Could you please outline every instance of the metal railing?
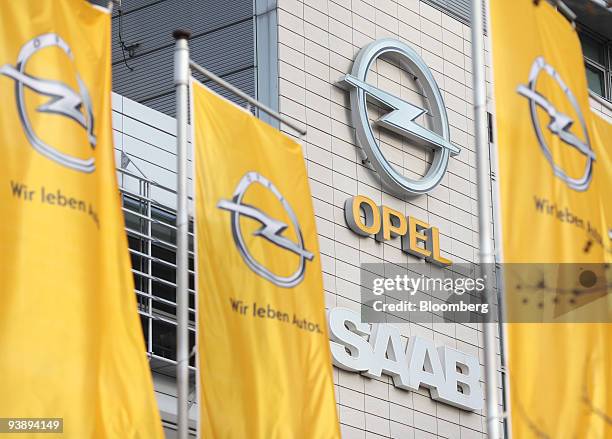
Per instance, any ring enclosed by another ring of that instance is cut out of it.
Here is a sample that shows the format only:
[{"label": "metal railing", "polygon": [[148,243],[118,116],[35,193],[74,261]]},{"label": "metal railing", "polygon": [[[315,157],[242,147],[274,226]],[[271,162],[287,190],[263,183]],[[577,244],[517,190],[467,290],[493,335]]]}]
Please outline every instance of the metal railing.
[{"label": "metal railing", "polygon": [[[177,191],[124,169],[117,168],[122,183],[120,189],[126,234],[127,234],[139,314],[141,318],[147,354],[151,361],[151,370],[173,376],[176,363],[176,281],[176,231],[174,210],[164,205],[151,196],[152,188],[174,195]],[[188,232],[190,249],[188,253],[191,267],[188,271],[190,280],[189,297],[189,330],[191,348],[195,339],[195,301],[193,259],[193,232]],[[195,373],[195,367],[190,363],[190,372]]]}]

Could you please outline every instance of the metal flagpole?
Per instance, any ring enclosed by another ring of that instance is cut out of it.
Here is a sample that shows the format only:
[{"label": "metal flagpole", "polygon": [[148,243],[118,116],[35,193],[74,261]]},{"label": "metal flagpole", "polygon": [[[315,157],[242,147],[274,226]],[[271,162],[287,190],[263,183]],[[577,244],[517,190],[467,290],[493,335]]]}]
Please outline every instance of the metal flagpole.
[{"label": "metal flagpole", "polygon": [[174,53],[174,83],[176,91],[177,151],[177,213],[176,217],[177,237],[176,270],[176,280],[177,352],[176,356],[177,364],[177,422],[179,439],[187,439],[189,427],[188,420],[188,410],[189,377],[188,373],[189,357],[188,342],[189,338],[188,329],[188,321],[189,317],[188,308],[189,303],[188,290],[188,239],[187,146],[189,69],[189,57],[188,40],[191,32],[183,30],[177,30],[172,33],[176,41]]},{"label": "metal flagpole", "polygon": [[174,53],[174,82],[176,93],[177,151],[177,216],[176,220],[177,234],[176,274],[177,355],[177,415],[178,439],[187,439],[189,428],[188,421],[189,403],[188,399],[189,389],[189,376],[188,372],[189,360],[188,307],[189,303],[188,288],[188,243],[187,140],[188,118],[188,91],[191,68],[258,108],[285,124],[302,135],[306,133],[305,129],[288,118],[276,112],[203,67],[192,61],[189,56],[188,40],[192,32],[185,30],[176,30],[172,33],[176,41]]},{"label": "metal flagpole", "polygon": [[207,69],[199,65],[192,60],[189,60],[189,65],[192,69],[200,73],[211,80],[244,100],[249,104],[263,111],[269,115],[283,123],[297,132],[301,135],[305,135],[306,131],[303,127],[295,123],[287,117],[278,113],[262,103],[258,101],[213,73]]},{"label": "metal flagpole", "polygon": [[[494,263],[494,258],[491,237],[491,230],[492,214],[490,204],[491,199],[489,191],[490,175],[488,163],[488,140],[486,112],[486,92],[483,35],[483,0],[472,0],[471,25],[473,86],[477,172],[479,232],[480,262],[485,277],[485,288],[484,292],[491,309],[494,302],[492,267]],[[489,312],[483,325],[484,338],[486,399],[487,435],[489,439],[499,439],[499,419],[497,377],[496,338],[497,329],[493,313]]]}]

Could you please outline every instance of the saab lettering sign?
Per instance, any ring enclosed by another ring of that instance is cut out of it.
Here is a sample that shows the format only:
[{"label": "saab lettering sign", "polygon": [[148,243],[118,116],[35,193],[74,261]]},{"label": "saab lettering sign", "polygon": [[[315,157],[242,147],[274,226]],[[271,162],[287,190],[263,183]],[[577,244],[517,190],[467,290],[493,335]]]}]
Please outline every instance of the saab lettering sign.
[{"label": "saab lettering sign", "polygon": [[477,357],[459,351],[446,346],[435,347],[432,341],[416,336],[410,337],[405,349],[402,344],[399,329],[388,324],[374,324],[362,323],[359,314],[351,310],[343,308],[332,308],[328,315],[331,343],[331,351],[334,365],[345,370],[358,373],[371,378],[379,378],[384,374],[392,377],[395,386],[402,389],[416,391],[421,387],[428,388],[433,399],[466,410],[479,410],[483,408],[483,395],[480,383],[480,365]]},{"label": "saab lettering sign", "polygon": [[439,229],[411,216],[406,217],[400,212],[385,206],[377,206],[375,202],[366,196],[360,195],[346,199],[344,207],[345,221],[350,229],[355,233],[362,236],[368,236],[373,235],[378,242],[390,240],[396,237],[401,237],[401,250],[442,267],[451,265],[452,261],[442,256],[440,252],[440,236]]}]

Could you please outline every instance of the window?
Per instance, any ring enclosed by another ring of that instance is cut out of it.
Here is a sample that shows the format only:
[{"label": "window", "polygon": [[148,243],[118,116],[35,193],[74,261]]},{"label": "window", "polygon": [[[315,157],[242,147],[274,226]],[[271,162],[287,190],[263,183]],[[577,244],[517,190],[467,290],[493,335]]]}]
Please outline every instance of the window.
[{"label": "window", "polygon": [[612,82],[612,62],[610,50],[611,43],[603,39],[599,38],[585,30],[581,30],[579,34],[585,61],[586,75],[589,89],[594,93],[609,100],[612,100],[611,94]]},{"label": "window", "polygon": [[[119,170],[123,175],[123,179],[130,178],[139,184],[126,186],[137,190],[122,189],[122,202],[138,307],[142,325],[147,353],[151,362],[151,369],[156,372],[173,376],[176,357],[176,240],[175,213],[164,207],[151,198],[151,186],[171,192],[171,189],[163,188],[143,178]],[[190,222],[189,253],[189,284],[190,350],[195,345],[195,321],[194,265],[193,242],[193,224]],[[195,356],[190,358],[190,366],[195,368]]]}]

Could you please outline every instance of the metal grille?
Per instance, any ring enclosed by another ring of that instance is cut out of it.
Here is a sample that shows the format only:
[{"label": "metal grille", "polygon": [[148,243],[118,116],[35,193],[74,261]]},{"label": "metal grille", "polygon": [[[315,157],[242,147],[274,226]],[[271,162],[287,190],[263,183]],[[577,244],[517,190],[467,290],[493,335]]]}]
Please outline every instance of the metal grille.
[{"label": "metal grille", "polygon": [[[471,20],[471,0],[421,0],[424,2],[432,6],[446,14],[456,19],[466,25],[470,26]],[[485,34],[487,30],[487,16],[484,1],[483,3],[483,21]]]},{"label": "metal grille", "polygon": [[[220,2],[213,0],[122,0],[121,5],[114,8],[112,22],[113,29],[112,46],[113,90],[122,95],[173,117],[175,113],[173,78],[173,52],[175,42],[171,34],[174,29],[181,28],[191,29],[190,55],[194,60],[243,90],[251,96],[255,96],[255,27],[253,0],[233,0],[229,2]],[[226,97],[239,103],[232,94]]]},{"label": "metal grille", "polygon": [[429,4],[446,13],[450,15],[469,26],[471,18],[470,19],[471,9],[470,0],[424,0],[424,2]]},{"label": "metal grille", "polygon": [[[151,198],[151,187],[166,191],[170,194],[177,194],[174,190],[122,169],[117,169],[123,178],[124,186],[132,189],[121,188],[122,205],[138,305],[147,351],[153,371],[175,377],[176,353],[176,239],[175,212]],[[193,223],[190,219],[189,246],[189,281],[190,351],[195,343],[195,301],[194,278]],[[193,372],[195,365],[195,356],[191,355],[190,366]],[[128,185],[125,180],[131,180]],[[138,186],[138,191],[133,190]]]}]

